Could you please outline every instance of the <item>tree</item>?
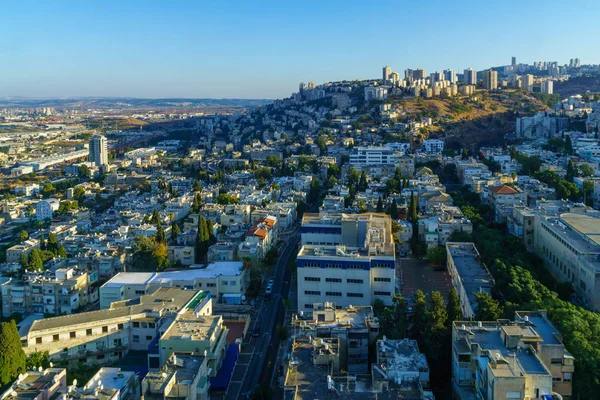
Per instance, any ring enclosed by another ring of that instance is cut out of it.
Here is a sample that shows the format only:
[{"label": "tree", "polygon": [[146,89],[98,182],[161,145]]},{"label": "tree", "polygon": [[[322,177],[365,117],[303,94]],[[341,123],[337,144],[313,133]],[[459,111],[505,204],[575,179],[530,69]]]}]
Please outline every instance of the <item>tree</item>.
[{"label": "tree", "polygon": [[166,236],[163,228],[161,223],[159,221],[157,224],[157,231],[155,239],[156,242],[159,243],[166,244]]},{"label": "tree", "polygon": [[171,239],[174,240],[178,237],[180,233],[180,229],[177,223],[173,221],[171,225]]},{"label": "tree", "polygon": [[43,262],[41,257],[40,250],[36,249],[32,249],[30,253],[29,252],[28,264],[28,268],[30,271],[39,272],[43,271]]},{"label": "tree", "polygon": [[594,170],[589,164],[585,163],[580,166],[580,175],[583,177],[589,177],[594,175]]},{"label": "tree", "polygon": [[24,270],[28,268],[28,262],[27,255],[24,253],[23,252],[20,256],[20,258],[19,263],[23,271]]},{"label": "tree", "polygon": [[91,172],[89,168],[86,164],[83,164],[78,167],[78,173],[79,177],[85,179],[89,179],[91,176]]},{"label": "tree", "polygon": [[565,137],[565,153],[570,154],[574,153],[573,152],[573,148],[571,139],[570,135]]},{"label": "tree", "polygon": [[565,179],[570,182],[572,182],[577,173],[577,170],[572,160],[569,159],[568,163],[567,168]]},{"label": "tree", "polygon": [[152,223],[158,225],[160,222],[160,216],[158,210],[155,209],[152,214],[150,221]]},{"label": "tree", "polygon": [[167,268],[169,264],[168,255],[168,251],[167,246],[165,242],[159,242],[155,244],[152,254],[152,256],[156,264],[156,270],[161,271]]},{"label": "tree", "polygon": [[421,290],[417,290],[415,294],[415,301],[414,312],[412,318],[412,323],[411,336],[415,338],[419,341],[419,346],[422,346],[424,342],[423,341],[428,329],[429,319],[429,312],[427,307],[425,294]]},{"label": "tree", "polygon": [[41,193],[45,199],[46,198],[50,197],[54,192],[55,194],[56,189],[53,184],[47,183],[42,188]]},{"label": "tree", "polygon": [[413,223],[418,222],[417,202],[416,201],[413,190],[411,193],[408,210],[408,217],[409,221]]},{"label": "tree", "polygon": [[361,192],[366,190],[368,185],[366,174],[364,170],[361,173],[358,184],[358,190],[361,191]]},{"label": "tree", "polygon": [[58,244],[56,236],[53,232],[50,232],[47,243],[46,244],[46,250],[47,250],[55,254],[57,253],[58,249]]},{"label": "tree", "polygon": [[73,199],[79,202],[81,202],[85,195],[85,189],[81,187],[74,188]]},{"label": "tree", "polygon": [[200,216],[198,223],[198,230],[196,238],[196,263],[201,263],[205,262],[209,245],[210,239],[210,235],[208,226],[206,221],[203,216]]},{"label": "tree", "polygon": [[50,367],[49,354],[47,350],[42,352],[34,352],[29,354],[26,359],[26,370],[31,370],[36,369],[41,366],[44,369]]},{"label": "tree", "polygon": [[312,179],[308,197],[310,202],[313,203],[317,201],[319,194],[321,190],[321,186],[318,180],[314,177]]},{"label": "tree", "polygon": [[409,325],[408,316],[408,305],[406,301],[403,296],[394,295],[393,300],[393,309],[391,317],[391,320],[393,324],[392,328],[391,337],[393,339],[402,339],[408,337],[408,329]]},{"label": "tree", "polygon": [[15,321],[11,320],[10,322],[5,322],[0,325],[0,385],[7,385],[16,378],[20,374],[26,372],[26,356],[22,348],[19,333]]},{"label": "tree", "polygon": [[475,312],[475,320],[482,321],[494,321],[498,319],[502,313],[502,309],[498,301],[494,299],[486,292],[475,292],[475,299],[477,304],[477,308]]},{"label": "tree", "polygon": [[165,269],[168,265],[168,256],[166,243],[160,243],[148,237],[141,235],[135,237],[134,241],[133,252],[131,259],[131,265],[134,270],[139,271],[157,271]]},{"label": "tree", "polygon": [[438,246],[427,251],[427,259],[432,263],[436,265],[441,265],[445,263],[446,261],[447,255],[446,248],[443,246]]},{"label": "tree", "polygon": [[448,295],[448,301],[446,305],[447,319],[447,325],[450,327],[453,321],[458,321],[463,319],[462,310],[460,304],[460,300],[457,293],[456,289],[452,287]]},{"label": "tree", "polygon": [[217,198],[217,203],[223,205],[232,204],[236,204],[240,201],[238,199],[231,195],[226,193],[221,193]]},{"label": "tree", "polygon": [[376,211],[380,213],[383,212],[383,202],[381,196],[379,196],[377,204]]},{"label": "tree", "polygon": [[203,205],[203,202],[201,193],[196,193],[193,200],[192,207],[193,212],[196,213],[200,212],[201,209]]},{"label": "tree", "polygon": [[432,331],[441,330],[445,328],[447,323],[448,315],[443,297],[439,291],[432,291],[429,298],[428,314],[429,312],[431,327]]},{"label": "tree", "polygon": [[29,234],[25,230],[21,230],[19,237],[21,243],[25,241],[29,238]]},{"label": "tree", "polygon": [[394,198],[388,210],[388,213],[393,221],[399,218],[399,213],[396,200]]},{"label": "tree", "polygon": [[202,190],[202,188],[200,184],[198,179],[195,179],[193,185],[193,191],[196,192],[201,192]]}]

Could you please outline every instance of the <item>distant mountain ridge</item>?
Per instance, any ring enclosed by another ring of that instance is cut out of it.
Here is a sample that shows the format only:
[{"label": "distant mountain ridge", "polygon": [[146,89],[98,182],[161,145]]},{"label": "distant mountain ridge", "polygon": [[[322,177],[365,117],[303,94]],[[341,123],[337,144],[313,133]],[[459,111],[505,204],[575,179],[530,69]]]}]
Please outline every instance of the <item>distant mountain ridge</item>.
[{"label": "distant mountain ridge", "polygon": [[85,97],[63,98],[32,98],[6,97],[0,99],[0,108],[6,108],[23,107],[30,108],[44,107],[83,108],[94,108],[98,109],[107,108],[177,108],[246,107],[251,107],[263,105],[271,103],[274,100],[266,99],[222,99],[200,98],[196,99],[186,98],[161,98],[153,99],[143,98],[111,97]]}]

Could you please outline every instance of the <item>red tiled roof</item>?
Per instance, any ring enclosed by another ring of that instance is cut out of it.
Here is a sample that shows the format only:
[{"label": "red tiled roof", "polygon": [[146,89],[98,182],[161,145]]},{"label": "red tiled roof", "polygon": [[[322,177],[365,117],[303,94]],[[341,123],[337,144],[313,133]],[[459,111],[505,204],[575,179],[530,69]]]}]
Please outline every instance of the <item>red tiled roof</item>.
[{"label": "red tiled roof", "polygon": [[505,185],[500,185],[498,186],[492,186],[491,185],[490,190],[497,194],[503,195],[518,194],[519,192],[513,188],[509,186]]}]

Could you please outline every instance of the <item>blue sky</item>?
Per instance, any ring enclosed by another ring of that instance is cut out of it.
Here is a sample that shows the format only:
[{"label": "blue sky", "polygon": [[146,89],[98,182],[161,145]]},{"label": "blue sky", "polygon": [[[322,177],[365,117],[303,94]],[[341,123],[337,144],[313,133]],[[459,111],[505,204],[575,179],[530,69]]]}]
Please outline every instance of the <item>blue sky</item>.
[{"label": "blue sky", "polygon": [[91,96],[253,98],[283,98],[296,91],[299,81],[319,83],[334,80],[380,77],[383,65],[391,65],[395,71],[421,67],[429,72],[450,68],[460,71],[469,67],[480,70],[490,66],[508,64],[514,54],[519,62],[531,63],[537,60],[557,60],[561,65],[578,56],[583,64],[600,62],[598,49],[600,1],[461,1],[354,1],[350,0],[212,1],[92,1],[30,1],[8,0],[0,5],[0,96],[54,97]]}]

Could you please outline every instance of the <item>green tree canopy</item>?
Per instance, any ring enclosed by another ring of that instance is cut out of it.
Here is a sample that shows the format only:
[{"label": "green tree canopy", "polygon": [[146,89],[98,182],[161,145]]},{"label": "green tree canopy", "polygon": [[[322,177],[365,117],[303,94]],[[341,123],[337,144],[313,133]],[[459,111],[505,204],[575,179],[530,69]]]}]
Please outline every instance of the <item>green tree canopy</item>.
[{"label": "green tree canopy", "polygon": [[26,357],[21,345],[20,337],[18,331],[15,321],[11,320],[10,322],[3,322],[0,326],[0,385],[6,385],[18,377],[18,375],[26,371]]}]

